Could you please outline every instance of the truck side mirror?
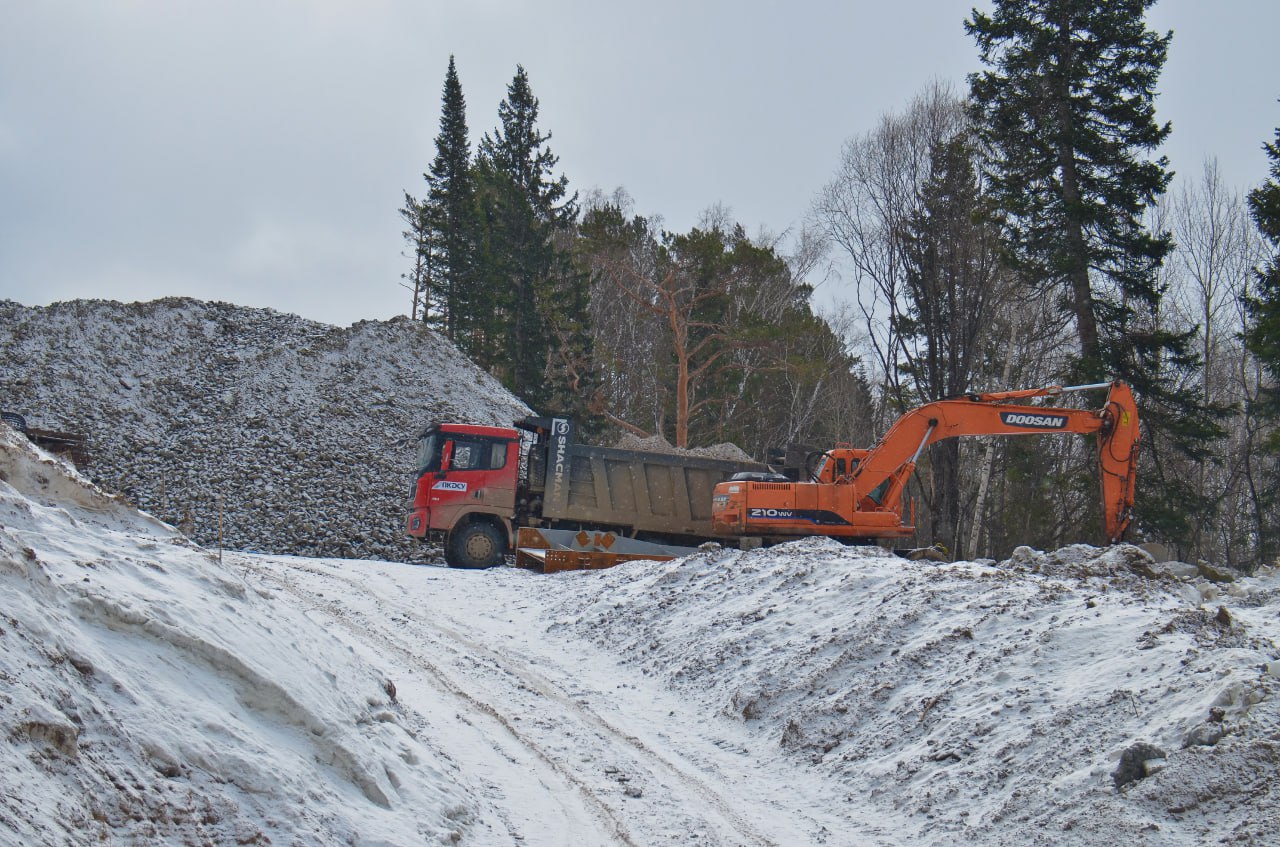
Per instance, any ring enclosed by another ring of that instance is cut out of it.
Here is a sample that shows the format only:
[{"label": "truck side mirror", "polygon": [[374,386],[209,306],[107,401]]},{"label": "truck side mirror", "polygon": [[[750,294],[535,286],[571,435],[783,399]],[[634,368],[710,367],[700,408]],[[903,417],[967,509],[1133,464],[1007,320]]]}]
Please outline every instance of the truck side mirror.
[{"label": "truck side mirror", "polygon": [[437,477],[444,477],[450,468],[454,444],[454,441],[448,441],[443,445],[441,460],[440,469],[437,473]]}]

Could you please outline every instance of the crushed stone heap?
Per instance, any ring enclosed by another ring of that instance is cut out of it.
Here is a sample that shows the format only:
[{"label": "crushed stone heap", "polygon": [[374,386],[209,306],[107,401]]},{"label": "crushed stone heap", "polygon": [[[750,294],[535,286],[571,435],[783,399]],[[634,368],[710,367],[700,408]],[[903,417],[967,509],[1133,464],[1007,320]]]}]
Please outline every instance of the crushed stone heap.
[{"label": "crushed stone heap", "polygon": [[36,308],[0,300],[0,407],[24,414],[31,425],[86,435],[90,458],[86,473],[107,490],[120,492],[140,507],[183,530],[202,545],[240,549],[311,556],[412,560],[422,552],[401,530],[411,483],[415,436],[437,418],[505,426],[530,410],[440,336],[407,318],[334,327],[270,310],[174,298],[145,303],[74,301]]},{"label": "crushed stone heap", "polygon": [[704,447],[678,448],[671,444],[660,434],[642,437],[629,433],[624,433],[613,445],[619,449],[692,456],[730,461],[750,462],[755,460],[737,445],[727,442]]}]

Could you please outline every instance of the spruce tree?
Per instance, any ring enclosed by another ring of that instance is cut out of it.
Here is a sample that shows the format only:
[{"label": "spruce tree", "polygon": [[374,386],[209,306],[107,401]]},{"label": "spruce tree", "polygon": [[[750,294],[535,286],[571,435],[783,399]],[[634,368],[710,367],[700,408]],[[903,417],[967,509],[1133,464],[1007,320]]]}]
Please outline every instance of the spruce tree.
[{"label": "spruce tree", "polygon": [[1071,379],[1095,380],[1113,378],[1128,380],[1140,397],[1148,436],[1144,441],[1148,484],[1140,488],[1143,523],[1165,539],[1184,535],[1194,514],[1213,507],[1166,466],[1165,451],[1203,458],[1221,431],[1216,422],[1224,411],[1207,407],[1186,384],[1199,363],[1189,346],[1195,330],[1177,334],[1160,325],[1160,266],[1173,245],[1169,233],[1148,231],[1143,219],[1147,208],[1164,192],[1171,177],[1165,157],[1150,158],[1171,130],[1155,120],[1155,88],[1173,34],[1160,35],[1145,28],[1144,15],[1155,0],[995,0],[991,15],[975,12],[965,28],[975,38],[987,70],[970,76],[974,118],[990,157],[986,170],[991,194],[1003,214],[1003,235],[1013,269],[1036,291],[1056,291],[1075,322],[1080,354]]},{"label": "spruce tree", "polygon": [[[567,178],[552,176],[558,159],[545,144],[552,136],[541,132],[537,125],[539,102],[533,95],[525,69],[520,65],[499,108],[500,126],[481,140],[475,172],[481,183],[486,219],[485,277],[494,313],[491,368],[515,394],[539,410],[552,411],[551,405],[562,406],[570,392],[560,383],[568,377],[555,365],[562,351],[558,335],[569,339],[571,344],[585,344],[588,335],[578,327],[585,321],[586,278],[573,271],[566,252],[557,248],[556,237],[567,232],[576,217],[576,197],[567,198]],[[556,383],[547,381],[549,374],[561,377]],[[557,320],[564,320],[558,333]]]},{"label": "spruce tree", "polygon": [[[1273,253],[1256,274],[1257,289],[1246,302],[1251,321],[1246,334],[1246,341],[1250,350],[1263,364],[1272,378],[1273,384],[1267,394],[1267,411],[1274,417],[1280,417],[1280,391],[1275,384],[1280,381],[1280,129],[1276,129],[1276,141],[1263,145],[1270,161],[1270,179],[1250,193],[1248,199],[1251,214],[1259,230],[1271,247]],[[1275,443],[1275,447],[1280,450],[1280,443]]]},{"label": "spruce tree", "polygon": [[436,270],[429,288],[436,309],[429,317],[462,349],[469,352],[471,317],[484,299],[474,274],[476,221],[465,100],[456,70],[454,56],[450,56],[443,92],[439,134],[435,138],[436,155],[425,178],[430,188],[426,203],[426,216],[432,235],[432,245],[437,254]]},{"label": "spruce tree", "polygon": [[1280,129],[1276,129],[1275,142],[1263,145],[1270,163],[1270,179],[1248,194],[1251,216],[1273,252],[1256,272],[1257,289],[1245,301],[1250,320],[1244,337],[1249,350],[1263,365],[1271,380],[1270,386],[1263,389],[1257,411],[1272,424],[1266,446],[1269,456],[1259,456],[1256,483],[1252,472],[1248,475],[1257,512],[1257,548],[1260,561],[1272,561],[1280,544],[1280,527],[1275,519],[1277,503],[1280,499],[1280,426],[1274,425],[1280,422]]},{"label": "spruce tree", "polygon": [[412,251],[413,267],[404,276],[414,294],[413,316],[440,330],[466,352],[471,352],[470,343],[473,328],[470,317],[484,297],[476,289],[477,277],[475,273],[477,222],[464,99],[454,60],[451,55],[443,88],[440,130],[435,140],[436,154],[424,178],[428,187],[427,196],[422,201],[405,191],[405,205],[399,211],[407,226],[403,234]]},{"label": "spruce tree", "polygon": [[991,16],[975,11],[965,28],[976,39],[986,71],[969,76],[978,132],[991,151],[987,173],[991,194],[1006,216],[1006,239],[1014,265],[1031,285],[1059,290],[1076,322],[1082,372],[1097,374],[1118,363],[1105,360],[1105,348],[1126,327],[1136,305],[1158,306],[1161,294],[1156,273],[1173,244],[1169,233],[1150,233],[1142,222],[1145,210],[1165,190],[1171,177],[1165,158],[1147,159],[1172,129],[1155,121],[1155,83],[1164,64],[1171,33],[1162,36],[1146,30],[1142,16],[1155,0],[996,0]]},{"label": "spruce tree", "polygon": [[[972,381],[982,360],[982,345],[989,335],[1004,272],[998,260],[998,237],[974,168],[975,154],[963,133],[932,148],[929,177],[920,189],[920,209],[906,223],[900,235],[905,267],[905,310],[893,315],[904,343],[905,362],[898,367],[911,378],[918,402],[938,400],[973,390]],[[960,442],[950,438],[929,447],[928,486],[930,542],[940,542],[955,550],[960,519],[959,475]]]},{"label": "spruce tree", "polygon": [[551,133],[542,134],[537,125],[540,106],[531,89],[527,73],[523,67],[518,65],[516,73],[508,87],[507,96],[499,106],[500,125],[492,136],[486,134],[480,144],[479,153],[523,191],[538,218],[544,222],[562,225],[572,221],[576,215],[576,195],[566,200],[568,182],[566,176],[554,177],[552,172],[560,159],[544,144],[552,138]]}]

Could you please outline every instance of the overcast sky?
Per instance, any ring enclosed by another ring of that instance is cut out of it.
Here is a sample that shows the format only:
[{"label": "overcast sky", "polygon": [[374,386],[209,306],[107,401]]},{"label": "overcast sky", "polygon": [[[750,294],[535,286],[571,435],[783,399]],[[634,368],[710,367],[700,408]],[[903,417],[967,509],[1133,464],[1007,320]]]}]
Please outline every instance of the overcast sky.
[{"label": "overcast sky", "polygon": [[[450,53],[456,56],[473,143],[497,124],[497,109],[518,63],[525,66],[561,169],[578,192],[626,187],[640,213],[662,215],[669,229],[688,229],[711,204],[723,204],[751,233],[795,228],[836,167],[843,141],[872,129],[882,114],[901,109],[933,79],[951,80],[963,92],[967,73],[978,69],[976,48],[961,25],[974,3],[951,0],[790,2],[665,0],[620,4],[591,0],[416,0],[252,0],[48,0],[5,0],[0,26],[0,296],[33,306],[74,298],[141,300],[177,295],[269,307],[340,325],[407,312],[400,208],[404,189],[420,195],[438,127],[442,83]],[[1261,146],[1280,124],[1279,3],[1274,0],[1162,0],[1151,13],[1150,26],[1175,32],[1158,99],[1159,116],[1175,126],[1165,151],[1180,174],[1199,174],[1205,156],[1216,156],[1228,185],[1247,190],[1268,175]]]}]

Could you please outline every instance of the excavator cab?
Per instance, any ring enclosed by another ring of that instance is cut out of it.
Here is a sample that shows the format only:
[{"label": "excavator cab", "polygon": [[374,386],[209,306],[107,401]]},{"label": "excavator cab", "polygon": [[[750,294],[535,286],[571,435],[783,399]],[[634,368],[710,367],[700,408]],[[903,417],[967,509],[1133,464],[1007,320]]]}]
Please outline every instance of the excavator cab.
[{"label": "excavator cab", "polygon": [[849,483],[860,462],[867,454],[868,450],[852,448],[848,445],[839,445],[832,449],[816,455],[811,475],[814,482],[830,484],[845,484]]}]

